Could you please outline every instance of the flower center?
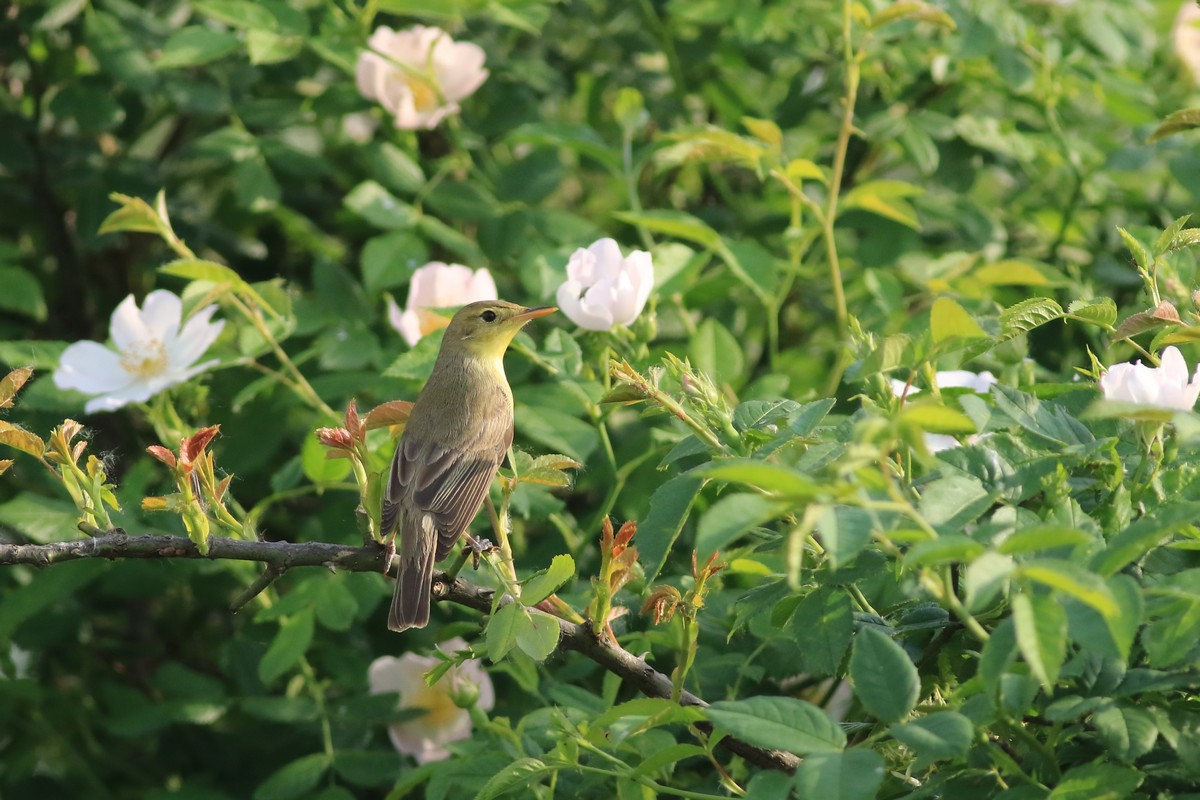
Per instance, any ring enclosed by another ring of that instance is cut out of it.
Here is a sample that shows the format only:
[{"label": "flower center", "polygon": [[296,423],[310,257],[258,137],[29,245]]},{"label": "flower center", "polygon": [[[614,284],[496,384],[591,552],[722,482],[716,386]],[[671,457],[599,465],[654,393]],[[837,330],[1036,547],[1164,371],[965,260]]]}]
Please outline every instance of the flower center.
[{"label": "flower center", "polygon": [[440,93],[436,84],[433,80],[406,72],[402,77],[412,94],[415,110],[420,111],[426,111],[440,106]]},{"label": "flower center", "polygon": [[440,686],[423,687],[413,699],[412,705],[424,709],[427,714],[421,718],[421,723],[426,726],[426,730],[436,730],[445,728],[452,724],[463,711],[453,702],[447,687]]},{"label": "flower center", "polygon": [[420,333],[422,337],[426,336],[433,332],[447,327],[451,323],[449,319],[426,308],[418,308],[416,312],[418,319]]},{"label": "flower center", "polygon": [[120,362],[122,368],[129,374],[137,378],[145,379],[162,373],[168,365],[168,358],[164,344],[158,340],[136,343],[123,352]]}]

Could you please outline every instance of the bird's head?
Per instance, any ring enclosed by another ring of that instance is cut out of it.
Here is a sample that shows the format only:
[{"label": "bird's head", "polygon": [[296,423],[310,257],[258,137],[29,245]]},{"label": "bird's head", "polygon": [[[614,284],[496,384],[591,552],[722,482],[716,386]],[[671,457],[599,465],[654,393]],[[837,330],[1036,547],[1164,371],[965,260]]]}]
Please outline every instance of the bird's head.
[{"label": "bird's head", "polygon": [[468,304],[457,311],[450,322],[443,339],[443,348],[451,347],[465,351],[478,357],[502,357],[508,345],[523,326],[531,320],[553,313],[558,309],[552,306],[529,308],[501,300],[486,300]]}]

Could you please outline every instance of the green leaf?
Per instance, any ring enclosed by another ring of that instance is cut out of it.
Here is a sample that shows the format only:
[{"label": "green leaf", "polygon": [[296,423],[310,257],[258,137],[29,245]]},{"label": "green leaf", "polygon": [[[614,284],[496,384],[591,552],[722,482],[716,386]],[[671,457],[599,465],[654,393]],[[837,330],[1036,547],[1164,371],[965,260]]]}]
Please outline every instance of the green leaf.
[{"label": "green leaf", "polygon": [[839,751],[846,746],[845,732],[820,709],[810,703],[789,697],[759,696],[741,700],[715,702],[704,711],[713,723],[733,736],[755,746],[784,750],[800,755]]},{"label": "green leaf", "polygon": [[196,12],[235,28],[250,29],[274,29],[276,25],[275,17],[268,11],[250,0],[193,0],[191,7]]},{"label": "green leaf", "polygon": [[27,366],[39,370],[54,370],[61,360],[61,354],[70,343],[64,341],[42,340],[11,340],[0,342],[0,362],[10,367]]},{"label": "green leaf", "polygon": [[950,30],[956,30],[956,25],[952,17],[945,10],[919,0],[898,0],[871,16],[869,27],[874,30],[896,21],[908,19],[935,24]]},{"label": "green leaf", "polygon": [[253,800],[291,800],[300,797],[313,789],[325,774],[330,765],[328,756],[324,753],[316,753],[298,759],[275,771],[254,790]]},{"label": "green leaf", "polygon": [[713,317],[707,317],[697,328],[690,340],[688,350],[691,362],[696,369],[712,378],[718,385],[728,383],[737,383],[743,373],[745,361],[741,344],[725,327]]},{"label": "green leaf", "polygon": [[617,212],[613,216],[623,222],[644,228],[652,232],[659,233],[690,241],[709,249],[716,250],[724,246],[718,232],[695,216],[682,212],[670,210],[651,210],[639,213],[625,212]]},{"label": "green leaf", "polygon": [[1176,134],[1200,127],[1200,107],[1176,111],[1168,115],[1156,129],[1151,136],[1148,141],[1152,143]]},{"label": "green leaf", "polygon": [[1051,321],[1061,319],[1065,313],[1060,305],[1051,298],[1039,297],[1022,301],[1002,311],[999,317],[1001,332],[998,341],[1003,342],[1026,333]]},{"label": "green leaf", "polygon": [[983,545],[964,534],[944,534],[935,539],[916,543],[904,555],[904,563],[912,568],[952,563],[968,563],[983,553],[984,549]]},{"label": "green leaf", "polygon": [[1185,602],[1174,604],[1172,613],[1167,617],[1153,621],[1142,630],[1141,643],[1145,650],[1150,666],[1162,669],[1176,666],[1193,652],[1200,634],[1200,602]]},{"label": "green leaf", "polygon": [[339,578],[320,580],[318,584],[317,599],[315,603],[316,619],[328,630],[342,631],[349,630],[359,610],[359,603],[344,581]]},{"label": "green leaf", "polygon": [[1084,567],[1071,562],[1043,559],[1021,565],[1015,573],[1016,577],[1036,582],[1067,594],[1092,607],[1107,619],[1115,617],[1118,613],[1116,599],[1100,576],[1089,571]]},{"label": "green leaf", "polygon": [[468,264],[476,263],[484,259],[483,253],[475,242],[435,217],[423,215],[418,218],[418,228],[423,235],[450,251],[458,255]]},{"label": "green leaf", "polygon": [[527,788],[555,770],[538,759],[528,757],[524,757],[507,764],[502,770],[492,776],[478,793],[474,796],[474,800],[492,800],[515,790]]},{"label": "green leaf", "polygon": [[944,528],[949,531],[960,531],[968,524],[974,521],[992,505],[994,498],[977,479],[963,475],[949,475],[925,485],[917,508],[928,523],[937,528]]},{"label": "green leaf", "polygon": [[905,198],[923,194],[921,188],[910,183],[894,180],[877,180],[859,184],[846,193],[842,201],[842,208],[847,210],[856,208],[876,214],[916,230],[920,230],[920,224],[912,207]]},{"label": "green leaf", "polygon": [[776,424],[800,410],[800,404],[788,399],[773,399],[771,400],[751,400],[740,403],[735,409],[733,415],[733,425],[740,432],[758,429],[763,429]]},{"label": "green leaf", "polygon": [[889,729],[892,735],[915,751],[919,757],[919,769],[933,762],[946,759],[965,757],[971,745],[974,734],[974,726],[969,718],[955,711],[948,710],[935,712],[901,725],[894,725]]},{"label": "green leaf", "polygon": [[978,429],[974,422],[964,413],[944,406],[929,402],[905,403],[897,418],[903,422],[913,424],[925,432],[952,435],[974,434]]},{"label": "green leaf", "polygon": [[306,477],[315,484],[321,485],[339,482],[347,477],[351,472],[352,464],[349,458],[328,458],[329,454],[337,452],[328,448],[319,441],[314,431],[303,440],[301,454],[301,464]]},{"label": "green leaf", "polygon": [[1021,427],[1029,432],[1060,446],[1068,445],[1089,445],[1096,439],[1086,426],[1061,405],[1041,402],[1031,395],[1001,384],[997,384],[992,387],[991,395],[997,407]]},{"label": "green leaf", "polygon": [[1020,554],[1064,547],[1070,547],[1091,543],[1094,537],[1081,529],[1053,524],[1035,525],[1035,526],[1018,531],[1007,537],[997,548],[998,552],[1006,554]]},{"label": "green leaf", "polygon": [[263,683],[271,683],[291,669],[307,651],[313,639],[314,627],[314,616],[311,608],[306,608],[281,623],[279,630],[261,659],[258,668],[258,676]]},{"label": "green leaf", "polygon": [[1107,548],[1092,559],[1091,569],[1104,577],[1112,576],[1129,564],[1139,559],[1180,529],[1193,524],[1200,518],[1200,502],[1175,502],[1161,508],[1157,511],[1133,523],[1109,540]]},{"label": "green leaf", "polygon": [[499,662],[517,643],[518,631],[523,627],[531,627],[532,623],[528,621],[528,613],[516,603],[506,603],[487,622],[485,633],[489,659],[494,663]]},{"label": "green leaf", "polygon": [[1007,259],[980,267],[971,273],[972,277],[990,286],[1008,286],[1012,285],[1033,286],[1048,286],[1053,282],[1047,278],[1047,273],[1054,273],[1053,268],[1040,262],[1033,262],[1022,259]]},{"label": "green leaf", "polygon": [[895,722],[910,713],[917,703],[920,691],[920,679],[915,666],[902,647],[876,627],[866,626],[856,632],[849,672],[856,694],[867,711],[883,722]]},{"label": "green leaf", "polygon": [[0,639],[9,641],[18,628],[50,605],[63,602],[84,589],[93,581],[109,569],[109,564],[100,560],[85,559],[57,565],[53,569],[33,574],[27,584],[6,589],[0,596]]},{"label": "green leaf", "polygon": [[339,747],[334,756],[333,767],[338,776],[353,784],[363,787],[388,786],[394,783],[403,767],[393,750],[366,750],[346,749]]},{"label": "green leaf", "polygon": [[388,230],[398,230],[412,227],[421,215],[414,207],[396,197],[376,181],[367,180],[355,187],[343,200],[344,205],[377,227]]},{"label": "green leaf", "polygon": [[426,178],[419,163],[407,153],[388,141],[369,144],[364,152],[371,175],[390,190],[406,194],[415,194],[425,186]]},{"label": "green leaf", "polygon": [[637,539],[639,559],[646,574],[645,581],[649,583],[656,579],[681,532],[703,484],[701,479],[685,472],[672,478],[658,487],[650,497],[648,514],[639,521]]},{"label": "green leaf", "polygon": [[228,285],[238,289],[247,286],[242,278],[231,268],[212,261],[201,259],[176,259],[159,268],[161,273],[193,280],[199,280],[211,282],[220,285]]},{"label": "green leaf", "polygon": [[1127,763],[1131,763],[1151,750],[1158,738],[1158,728],[1151,712],[1141,708],[1113,704],[1099,710],[1092,717],[1092,724],[1100,736],[1106,751],[1118,760]]},{"label": "green leaf", "polygon": [[1015,563],[1011,556],[994,553],[984,553],[970,562],[966,569],[964,577],[964,600],[968,610],[973,613],[978,613],[994,602],[997,596],[1004,590],[1015,568]]},{"label": "green leaf", "polygon": [[748,531],[776,517],[787,506],[758,494],[743,493],[725,496],[716,502],[701,518],[697,527],[696,548],[702,560],[728,546]]},{"label": "green leaf", "polygon": [[638,731],[659,725],[677,723],[690,723],[704,720],[704,714],[699,706],[682,706],[677,702],[664,698],[641,697],[624,702],[610,708],[593,720],[589,725],[604,729],[609,728],[619,721],[636,720]]},{"label": "green leaf", "polygon": [[522,609],[525,619],[516,629],[516,642],[521,651],[537,662],[543,661],[551,655],[557,647],[561,631],[558,619],[544,613]]},{"label": "green leaf", "polygon": [[423,240],[411,231],[392,231],[370,238],[364,245],[360,255],[360,266],[365,290],[370,293],[405,285],[410,281],[414,270],[428,262],[428,250]]},{"label": "green leaf", "polygon": [[800,797],[824,800],[873,800],[884,778],[884,764],[882,758],[871,749],[855,748],[839,753],[816,753],[807,757],[796,771],[794,784]]},{"label": "green leaf", "polygon": [[759,488],[774,494],[796,499],[810,499],[820,493],[822,487],[811,479],[801,473],[778,464],[754,459],[730,459],[716,460],[696,468],[691,474],[729,483],[734,483]]},{"label": "green leaf", "polygon": [[1134,790],[1140,786],[1144,778],[1143,774],[1137,769],[1124,767],[1103,763],[1094,763],[1073,768],[1066,772],[1046,800],[1122,800],[1131,796]]},{"label": "green leaf", "polygon": [[1117,308],[1115,302],[1109,298],[1098,298],[1090,300],[1077,300],[1068,305],[1067,312],[1069,317],[1090,323],[1106,329],[1111,328],[1117,320]]},{"label": "green leaf", "polygon": [[571,556],[563,554],[554,557],[549,568],[530,577],[523,583],[521,592],[522,602],[526,605],[534,605],[550,596],[574,576],[576,569],[575,563]]},{"label": "green leaf", "polygon": [[444,333],[444,328],[422,337],[410,350],[403,353],[392,362],[383,372],[383,377],[424,381],[428,379],[438,354]]},{"label": "green leaf", "polygon": [[685,759],[706,756],[708,751],[701,747],[692,744],[680,743],[657,750],[650,754],[636,766],[632,774],[636,776],[652,776],[665,768]]},{"label": "green leaf", "polygon": [[839,506],[824,510],[819,518],[817,528],[821,535],[832,569],[839,569],[849,564],[870,543],[872,532],[879,524],[872,511],[846,506]]},{"label": "green leaf", "polygon": [[260,29],[252,29],[246,33],[246,44],[250,63],[256,65],[281,63],[290,60],[303,50],[305,42],[300,36],[292,35],[283,35]]},{"label": "green leaf", "polygon": [[1051,691],[1058,678],[1059,672],[1066,655],[1067,637],[1067,615],[1061,604],[1052,595],[1032,595],[1022,591],[1012,598],[1011,605],[1017,643],[1021,653],[1033,674],[1047,691]]},{"label": "green leaf", "polygon": [[1122,227],[1118,226],[1117,230],[1127,248],[1139,267],[1145,270],[1149,269],[1151,262],[1149,255],[1142,242]]},{"label": "green leaf", "polygon": [[936,299],[931,310],[931,332],[934,343],[939,344],[950,339],[988,338],[987,334],[961,305],[952,299],[943,296]]},{"label": "green leaf", "polygon": [[1170,326],[1178,327],[1182,325],[1182,321],[1176,308],[1170,301],[1163,300],[1157,307],[1132,314],[1120,323],[1112,333],[1110,338],[1114,342],[1124,341],[1147,332]]},{"label": "green leaf", "polygon": [[796,649],[803,671],[817,676],[836,675],[854,636],[854,607],[846,591],[840,587],[819,587],[805,596],[795,608],[784,629],[796,642]]},{"label": "green leaf", "polygon": [[198,66],[217,60],[239,49],[240,43],[237,37],[232,33],[198,25],[185,27],[174,32],[163,46],[155,65],[159,69],[167,69]]},{"label": "green leaf", "polygon": [[0,285],[5,289],[0,294],[0,310],[12,312],[31,318],[38,322],[44,322],[49,314],[41,286],[35,277],[23,268],[0,265]]}]

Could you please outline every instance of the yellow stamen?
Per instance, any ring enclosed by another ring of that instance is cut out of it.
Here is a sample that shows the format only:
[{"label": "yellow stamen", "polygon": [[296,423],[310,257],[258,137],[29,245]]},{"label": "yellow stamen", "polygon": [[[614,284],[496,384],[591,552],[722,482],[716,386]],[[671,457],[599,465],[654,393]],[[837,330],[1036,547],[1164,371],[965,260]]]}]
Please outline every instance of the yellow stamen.
[{"label": "yellow stamen", "polygon": [[120,362],[121,366],[128,374],[140,378],[148,378],[162,373],[169,363],[165,347],[161,341],[153,340],[147,342],[138,342],[123,353]]},{"label": "yellow stamen", "polygon": [[410,73],[402,75],[412,94],[414,106],[417,111],[426,111],[438,107],[441,103],[441,94],[435,81]]},{"label": "yellow stamen", "polygon": [[457,716],[462,713],[449,694],[448,679],[444,679],[441,683],[431,687],[423,686],[409,699],[408,705],[425,709],[427,714],[420,720],[431,729],[440,729],[445,728],[452,724]]},{"label": "yellow stamen", "polygon": [[429,309],[419,307],[416,311],[420,333],[422,337],[441,329],[446,328],[450,322],[449,318],[438,314]]}]

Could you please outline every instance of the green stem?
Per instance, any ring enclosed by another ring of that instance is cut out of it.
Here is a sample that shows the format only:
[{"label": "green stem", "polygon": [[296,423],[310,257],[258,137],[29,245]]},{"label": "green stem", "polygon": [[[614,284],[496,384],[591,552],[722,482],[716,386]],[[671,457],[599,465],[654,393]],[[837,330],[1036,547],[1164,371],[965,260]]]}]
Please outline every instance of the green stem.
[{"label": "green stem", "polygon": [[672,90],[682,110],[686,105],[685,80],[681,62],[675,49],[674,44],[662,21],[655,10],[651,0],[638,0],[639,7],[652,34],[657,38],[665,56],[672,79]]},{"label": "green stem", "polygon": [[323,401],[268,329],[258,309],[247,304],[237,295],[229,295],[230,302],[243,316],[247,318],[271,348],[275,355],[298,388],[300,397],[305,400],[317,410],[333,419],[337,419],[339,415],[327,404]]},{"label": "green stem", "polygon": [[331,765],[335,756],[331,724],[325,701],[324,691],[318,681],[314,670],[306,657],[301,657],[299,664],[308,688],[316,706],[321,728],[323,747],[325,753]]},{"label": "green stem", "polygon": [[839,334],[844,337],[848,332],[848,314],[843,281],[834,233],[834,228],[838,214],[838,205],[848,149],[849,140],[853,131],[853,122],[860,77],[860,68],[853,48],[851,14],[852,0],[843,0],[842,19],[843,57],[846,67],[846,77],[843,115],[839,129],[823,223],[826,252],[835,299],[835,308]]},{"label": "green stem", "polygon": [[693,800],[728,800],[727,795],[718,795],[682,789],[662,784],[645,777],[602,768],[579,764],[565,765],[563,767],[581,772],[602,775],[630,780],[648,788],[653,792]]},{"label": "green stem", "polygon": [[[629,206],[636,213],[640,214],[643,210],[638,192],[636,178],[633,168],[632,139],[632,131],[625,129],[622,136],[622,153],[623,175]],[[652,248],[654,244],[652,237],[646,228],[639,223],[636,227],[643,246],[648,250]]]}]

